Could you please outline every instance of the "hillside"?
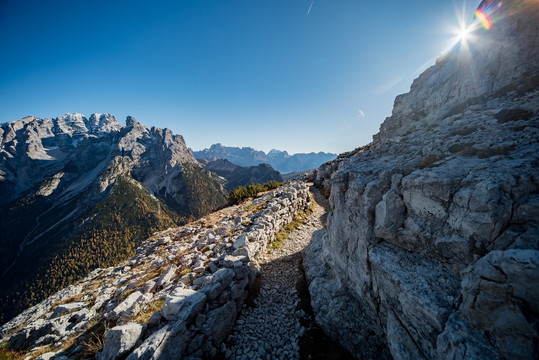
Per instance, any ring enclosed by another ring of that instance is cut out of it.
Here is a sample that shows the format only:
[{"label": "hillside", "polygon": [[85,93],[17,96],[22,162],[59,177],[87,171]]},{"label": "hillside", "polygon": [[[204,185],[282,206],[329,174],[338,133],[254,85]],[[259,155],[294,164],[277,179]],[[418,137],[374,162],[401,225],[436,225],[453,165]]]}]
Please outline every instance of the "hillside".
[{"label": "hillside", "polygon": [[226,180],[225,186],[228,191],[231,191],[239,186],[246,186],[250,184],[263,184],[272,181],[282,182],[283,178],[279,172],[274,170],[269,164],[260,164],[256,166],[251,166],[245,167],[236,165],[225,159],[221,159],[212,161],[199,160],[205,169],[214,173]]},{"label": "hillside", "polygon": [[[295,182],[263,194],[259,197],[236,206],[228,207],[190,224],[157,233],[141,243],[133,257],[115,267],[99,268],[77,283],[63,289],[0,327],[0,341],[12,351],[0,350],[0,355],[26,357],[83,359],[95,357],[100,360],[122,358],[133,359],[212,358],[223,349],[223,343],[235,324],[237,315],[244,310],[249,295],[254,293],[255,284],[260,280],[260,266],[267,254],[267,250],[282,229],[312,206],[308,188],[303,183]],[[300,311],[291,320],[299,325]],[[297,344],[296,340],[288,337],[282,339]]]},{"label": "hillside", "polygon": [[238,148],[240,147],[227,147],[220,144],[214,144],[208,149],[193,152],[194,156],[199,159],[203,159],[209,161],[213,161],[221,159],[225,159],[239,166],[255,166],[264,163],[271,165],[276,170],[283,174],[296,172],[313,169],[318,167],[322,164],[335,158],[337,154],[326,153],[322,152],[316,153],[301,153],[290,155],[285,151],[276,150],[274,149],[267,153],[248,147]]},{"label": "hillside", "polygon": [[69,114],[55,119],[42,119],[31,117],[1,125],[0,142],[0,272],[3,285],[0,290],[0,322],[6,321],[17,313],[85,275],[98,266],[110,266],[133,255],[135,249],[143,239],[156,231],[179,225],[208,213],[226,203],[226,193],[218,181],[199,165],[185,145],[183,138],[166,130],[155,128],[148,129],[129,116],[124,128],[110,114],[94,114],[88,118],[80,114]]},{"label": "hillside", "polygon": [[304,262],[317,323],[356,357],[363,359],[532,359],[538,358],[539,280],[539,44],[538,1],[483,2],[483,11],[491,18],[492,26],[488,31],[475,20],[476,29],[467,44],[456,46],[414,81],[409,93],[396,97],[392,116],[386,119],[371,144],[340,156],[317,171],[317,183],[329,197],[331,206],[327,228],[314,236]]}]

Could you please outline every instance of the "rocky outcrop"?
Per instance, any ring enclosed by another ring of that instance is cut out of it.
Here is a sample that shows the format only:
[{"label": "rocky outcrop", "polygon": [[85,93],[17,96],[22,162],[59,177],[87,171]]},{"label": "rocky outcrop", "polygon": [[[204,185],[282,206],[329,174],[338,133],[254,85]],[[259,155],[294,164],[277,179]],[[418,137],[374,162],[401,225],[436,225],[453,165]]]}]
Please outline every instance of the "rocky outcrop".
[{"label": "rocky outcrop", "polygon": [[229,207],[191,224],[156,234],[137,249],[137,255],[125,263],[113,268],[97,269],[76,285],[65,289],[24,312],[0,328],[0,341],[8,343],[11,350],[48,352],[50,358],[75,358],[83,351],[90,351],[92,340],[97,336],[104,339],[104,346],[96,357],[105,360],[123,358],[131,359],[184,358],[197,359],[213,357],[217,354],[226,336],[230,333],[260,270],[257,260],[281,228],[291,222],[294,216],[311,205],[307,185],[297,181],[264,194],[258,198],[240,205]]},{"label": "rocky outcrop", "polygon": [[289,155],[288,152],[274,149],[267,153],[248,147],[241,148],[224,146],[220,144],[213,144],[210,148],[193,152],[196,158],[211,161],[225,159],[237,165],[247,167],[262,164],[268,164],[276,170],[283,174],[304,171],[316,168],[325,162],[335,158],[337,154],[326,153],[322,152],[316,153],[300,153]]},{"label": "rocky outcrop", "polygon": [[489,13],[494,23],[490,30],[475,28],[475,41],[454,48],[414,82],[408,94],[397,97],[392,116],[386,119],[371,145],[344,155],[319,169],[316,182],[329,194],[331,208],[327,230],[314,237],[305,262],[316,320],[325,330],[359,358],[377,358],[383,355],[397,359],[463,359],[492,358],[529,359],[538,357],[539,332],[536,325],[539,318],[536,289],[539,282],[539,180],[539,56],[538,3],[531,1],[505,1]]}]

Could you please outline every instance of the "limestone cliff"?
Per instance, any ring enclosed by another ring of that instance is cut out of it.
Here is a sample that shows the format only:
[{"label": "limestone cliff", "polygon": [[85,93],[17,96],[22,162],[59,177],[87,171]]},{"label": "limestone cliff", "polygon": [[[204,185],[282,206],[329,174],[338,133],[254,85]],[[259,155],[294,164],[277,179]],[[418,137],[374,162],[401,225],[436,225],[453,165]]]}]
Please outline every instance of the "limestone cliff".
[{"label": "limestone cliff", "polygon": [[432,359],[463,359],[492,358],[529,359],[538,357],[539,281],[539,66],[539,4],[536,0],[493,2],[489,15],[493,23],[490,31],[479,27],[474,31],[475,41],[458,45],[415,80],[409,93],[397,97],[391,117],[386,118],[372,144],[343,155],[319,169],[316,182],[330,194],[331,211],[328,217],[328,227],[314,237],[305,262],[316,320],[325,330],[359,358]]}]

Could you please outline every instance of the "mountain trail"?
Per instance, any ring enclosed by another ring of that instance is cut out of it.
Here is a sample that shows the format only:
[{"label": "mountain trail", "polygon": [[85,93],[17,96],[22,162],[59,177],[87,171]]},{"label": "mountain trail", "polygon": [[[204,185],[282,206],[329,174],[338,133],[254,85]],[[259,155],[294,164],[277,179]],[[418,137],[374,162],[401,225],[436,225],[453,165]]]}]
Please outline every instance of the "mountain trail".
[{"label": "mountain trail", "polygon": [[257,296],[251,305],[244,309],[238,319],[233,331],[221,348],[222,353],[225,359],[300,359],[300,353],[299,340],[307,330],[303,325],[313,322],[310,316],[299,308],[300,297],[296,289],[296,283],[302,276],[300,265],[303,255],[303,251],[310,241],[314,231],[324,228],[326,224],[327,213],[329,208],[328,201],[322,196],[318,190],[311,186],[311,193],[315,200],[314,210],[303,225],[290,234],[289,238],[285,240],[282,247],[260,258],[261,271],[260,288]]}]

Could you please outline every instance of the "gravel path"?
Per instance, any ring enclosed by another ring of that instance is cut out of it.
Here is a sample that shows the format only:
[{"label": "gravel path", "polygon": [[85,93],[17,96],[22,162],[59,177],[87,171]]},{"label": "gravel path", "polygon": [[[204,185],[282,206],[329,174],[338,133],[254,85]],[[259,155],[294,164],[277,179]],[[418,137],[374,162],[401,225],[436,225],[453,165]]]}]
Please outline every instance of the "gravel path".
[{"label": "gravel path", "polygon": [[298,339],[308,330],[300,324],[306,324],[311,320],[310,316],[297,307],[300,301],[296,288],[296,282],[301,275],[299,264],[302,257],[302,252],[309,242],[313,232],[326,226],[327,208],[327,201],[315,188],[311,187],[311,191],[315,200],[315,206],[314,211],[304,224],[290,235],[281,248],[259,261],[262,269],[260,292],[254,301],[254,306],[245,308],[236,323],[234,330],[221,349],[226,359],[300,359]]}]

